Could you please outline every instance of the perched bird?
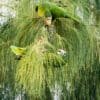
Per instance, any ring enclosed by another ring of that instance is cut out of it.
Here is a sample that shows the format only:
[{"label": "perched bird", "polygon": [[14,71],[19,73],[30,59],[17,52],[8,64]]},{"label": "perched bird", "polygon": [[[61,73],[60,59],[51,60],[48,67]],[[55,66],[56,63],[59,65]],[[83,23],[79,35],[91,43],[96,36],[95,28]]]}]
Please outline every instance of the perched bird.
[{"label": "perched bird", "polygon": [[25,52],[27,49],[28,48],[17,47],[13,45],[10,46],[10,47],[12,51],[16,56],[16,59],[19,60],[20,60],[22,56]]},{"label": "perched bird", "polygon": [[39,3],[36,7],[35,10],[38,14],[39,17],[46,17],[46,22],[48,26],[48,21],[50,26],[51,22],[49,21],[52,21],[56,19],[57,18],[61,18],[61,17],[65,18],[69,18],[77,22],[78,22],[78,19],[77,19],[67,12],[64,8],[60,7],[55,3],[47,2],[41,2],[43,3]]}]

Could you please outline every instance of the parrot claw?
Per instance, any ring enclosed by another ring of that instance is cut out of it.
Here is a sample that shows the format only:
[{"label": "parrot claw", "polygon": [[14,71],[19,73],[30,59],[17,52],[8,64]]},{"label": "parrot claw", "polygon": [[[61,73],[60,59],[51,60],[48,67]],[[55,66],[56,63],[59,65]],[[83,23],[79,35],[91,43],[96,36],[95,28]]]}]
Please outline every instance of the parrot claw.
[{"label": "parrot claw", "polygon": [[15,60],[21,60],[22,56],[21,55],[19,56],[18,54],[15,58]]}]

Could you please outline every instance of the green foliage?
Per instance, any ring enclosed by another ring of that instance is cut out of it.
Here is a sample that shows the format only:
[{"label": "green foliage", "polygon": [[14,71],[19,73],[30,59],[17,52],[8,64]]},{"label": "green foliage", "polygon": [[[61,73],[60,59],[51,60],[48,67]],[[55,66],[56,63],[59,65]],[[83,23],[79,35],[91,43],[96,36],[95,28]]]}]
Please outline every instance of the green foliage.
[{"label": "green foliage", "polygon": [[[15,62],[14,56],[11,52],[9,46],[10,48],[10,46],[13,42],[13,40],[16,35],[16,28],[14,24],[13,26],[13,19],[10,19],[10,20],[2,25],[1,24],[0,31],[0,57],[1,55],[0,60],[0,77],[1,75],[0,80],[0,99],[4,98],[5,97],[6,97],[11,100],[13,99],[11,99],[14,95],[14,90],[15,92],[14,85],[14,77],[16,65],[16,60]],[[6,94],[6,89],[8,89],[7,93]]]},{"label": "green foliage", "polygon": [[[69,10],[69,12],[75,13],[75,17],[77,15],[76,8],[81,6],[82,13],[85,17],[77,23],[70,19],[64,18],[59,18],[54,21],[50,27],[45,27],[44,22],[44,18],[38,18],[34,10],[36,4],[36,0],[21,0],[16,10],[17,14],[15,18],[10,20],[5,24],[0,27],[0,57],[1,55],[0,62],[0,97],[3,98],[2,91],[9,87],[10,88],[8,94],[11,94],[8,96],[10,100],[14,100],[12,96],[16,95],[22,88],[26,94],[29,100],[53,100],[54,92],[57,84],[60,100],[99,100],[100,98],[99,91],[100,93],[100,67],[99,69],[100,63],[100,50],[99,39],[95,37],[99,30],[99,25],[95,27],[96,21],[96,17],[94,17],[95,22],[93,19],[89,20],[91,16],[91,12],[92,12],[88,6],[89,2],[87,0],[79,2],[81,0],[62,1],[62,3],[67,2],[70,6],[64,8]],[[21,60],[17,61],[14,59],[15,55],[11,51],[9,46],[14,45],[22,47],[27,47],[27,52],[22,56]],[[68,53],[64,56],[62,56],[57,53],[59,49],[65,50]],[[93,3],[95,8],[97,6]]]}]

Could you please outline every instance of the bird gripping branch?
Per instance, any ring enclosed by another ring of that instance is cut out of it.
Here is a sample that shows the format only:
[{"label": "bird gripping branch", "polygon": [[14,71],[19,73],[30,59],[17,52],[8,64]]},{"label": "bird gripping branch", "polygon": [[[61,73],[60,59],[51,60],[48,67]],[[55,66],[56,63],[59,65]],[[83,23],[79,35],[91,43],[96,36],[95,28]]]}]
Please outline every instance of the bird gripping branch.
[{"label": "bird gripping branch", "polygon": [[[43,3],[39,3],[36,7],[35,10],[37,13],[39,17],[46,17],[46,23],[49,24],[47,23],[51,24],[50,20],[51,22],[52,21],[56,19],[57,18],[67,18],[71,19],[76,22],[79,22],[79,20],[73,16],[63,8],[58,6],[56,3],[46,2],[41,2]],[[50,18],[51,18],[52,19],[50,19]]]}]

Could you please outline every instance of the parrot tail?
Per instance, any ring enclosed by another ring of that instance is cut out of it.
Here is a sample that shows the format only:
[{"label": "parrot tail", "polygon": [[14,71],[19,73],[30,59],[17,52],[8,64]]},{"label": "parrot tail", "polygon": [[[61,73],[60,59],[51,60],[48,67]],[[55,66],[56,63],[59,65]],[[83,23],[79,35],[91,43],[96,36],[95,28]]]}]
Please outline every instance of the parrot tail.
[{"label": "parrot tail", "polygon": [[63,17],[68,18],[72,20],[76,23],[80,23],[80,20],[77,18],[70,16],[66,15]]}]

